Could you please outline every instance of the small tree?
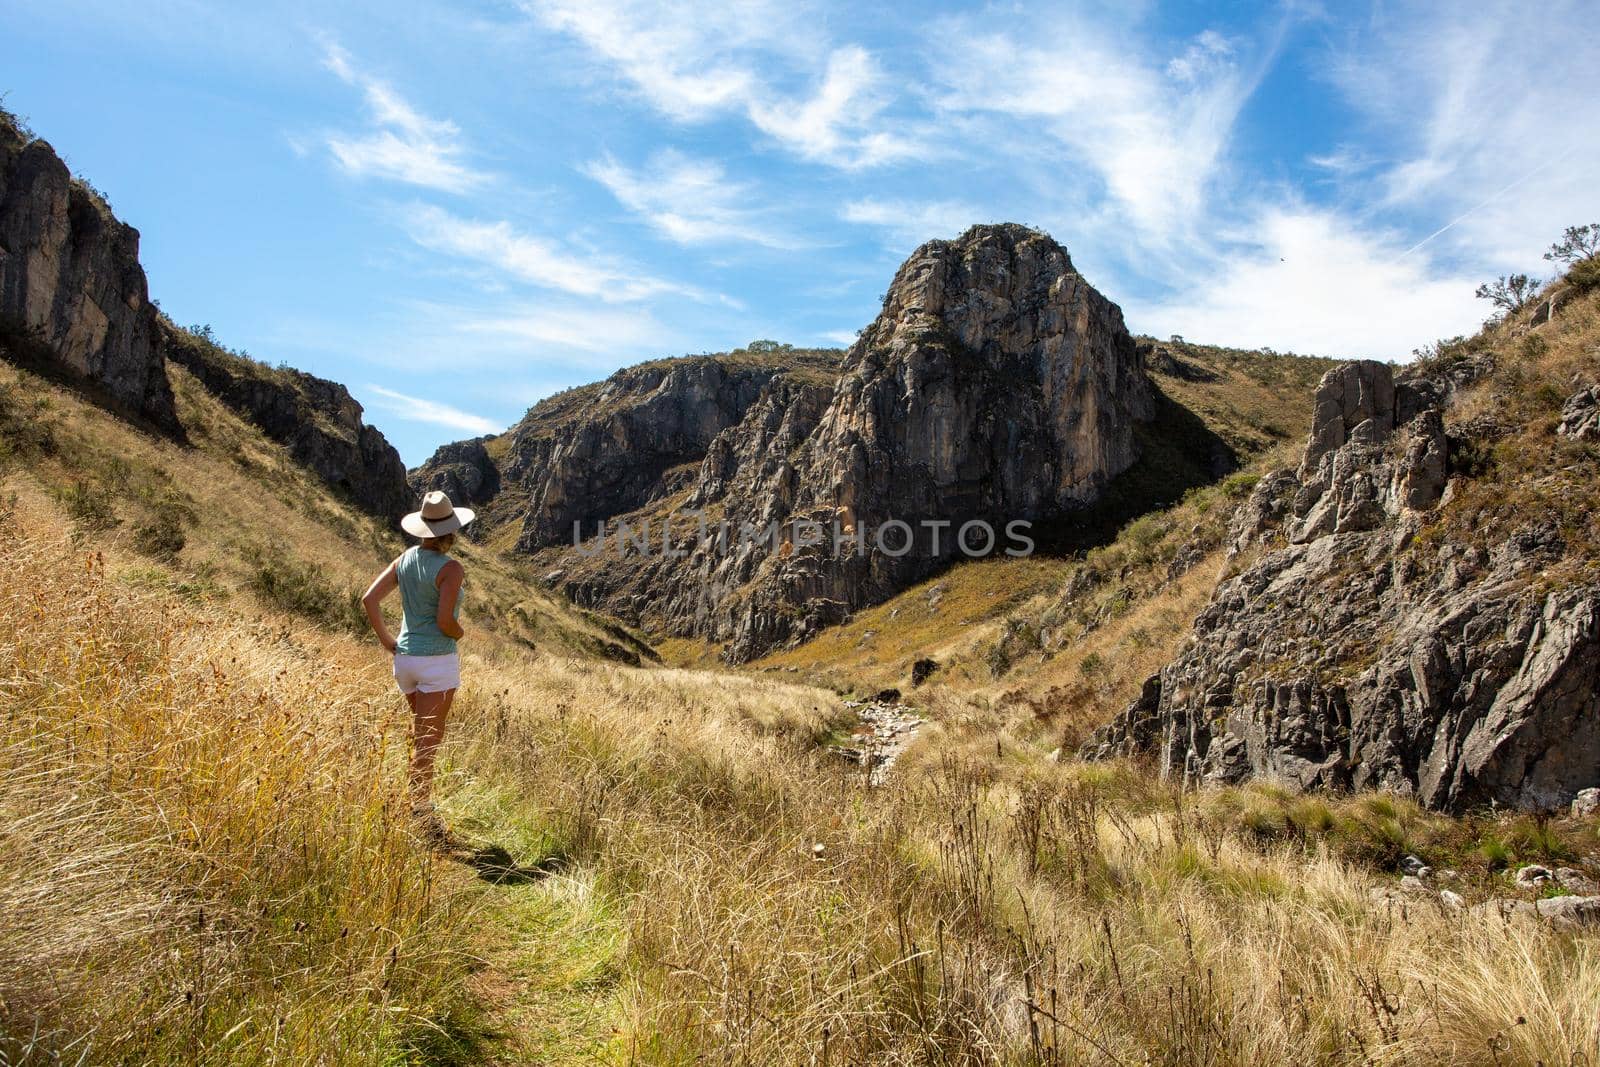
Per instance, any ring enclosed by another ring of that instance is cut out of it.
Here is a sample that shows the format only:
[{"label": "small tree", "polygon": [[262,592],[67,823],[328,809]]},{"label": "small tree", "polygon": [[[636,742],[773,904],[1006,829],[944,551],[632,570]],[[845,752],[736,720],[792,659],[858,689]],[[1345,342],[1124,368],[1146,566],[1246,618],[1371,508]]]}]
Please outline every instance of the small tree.
[{"label": "small tree", "polygon": [[1505,314],[1511,314],[1523,308],[1537,291],[1540,285],[1540,280],[1521,273],[1500,277],[1493,282],[1480,285],[1475,294],[1477,298],[1490,300],[1495,307]]},{"label": "small tree", "polygon": [[1544,254],[1544,259],[1554,262],[1559,262],[1570,266],[1600,253],[1600,222],[1579,226],[1569,226],[1564,232],[1561,240],[1551,245],[1550,250]]}]

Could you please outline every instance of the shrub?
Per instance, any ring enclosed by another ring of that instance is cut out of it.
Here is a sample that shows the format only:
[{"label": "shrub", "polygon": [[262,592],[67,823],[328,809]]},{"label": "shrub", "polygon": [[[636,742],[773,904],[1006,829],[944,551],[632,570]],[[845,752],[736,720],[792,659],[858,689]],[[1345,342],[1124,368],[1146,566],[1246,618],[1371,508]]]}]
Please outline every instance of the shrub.
[{"label": "shrub", "polygon": [[1586,293],[1600,287],[1600,256],[1592,256],[1573,265],[1564,278],[1570,289],[1577,294]]},{"label": "shrub", "polygon": [[1512,314],[1522,309],[1532,298],[1541,284],[1539,279],[1520,273],[1501,276],[1494,281],[1480,285],[1475,294],[1477,298],[1489,300],[1502,314]]},{"label": "shrub", "polygon": [[139,552],[160,560],[171,561],[185,548],[186,538],[182,524],[174,513],[163,511],[150,520],[137,526],[134,531],[133,546]]},{"label": "shrub", "polygon": [[1222,481],[1221,486],[1222,492],[1229,498],[1235,500],[1241,500],[1249,495],[1260,480],[1260,474],[1248,471],[1241,471],[1230,475]]},{"label": "shrub", "polygon": [[251,568],[249,586],[265,600],[281,609],[321,620],[331,620],[341,611],[336,592],[320,566],[269,554],[257,547],[246,551],[245,557]]},{"label": "shrub", "polygon": [[111,529],[120,524],[121,520],[116,516],[110,492],[105,486],[80,479],[76,479],[63,487],[53,490],[53,494],[66,510],[80,533],[101,532]]},{"label": "shrub", "polygon": [[13,384],[0,384],[0,463],[11,457],[26,457],[55,452],[55,443],[52,428],[44,416],[49,402],[43,397],[28,397]]}]

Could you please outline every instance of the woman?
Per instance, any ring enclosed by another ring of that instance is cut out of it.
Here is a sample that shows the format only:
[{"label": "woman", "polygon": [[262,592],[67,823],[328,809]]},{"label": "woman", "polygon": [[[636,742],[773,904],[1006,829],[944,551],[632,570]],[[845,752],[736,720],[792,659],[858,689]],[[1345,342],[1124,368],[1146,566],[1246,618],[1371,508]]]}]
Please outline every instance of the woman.
[{"label": "woman", "polygon": [[[421,539],[421,544],[408,549],[379,574],[361,599],[366,615],[382,646],[394,656],[394,676],[413,713],[413,751],[409,775],[413,815],[424,834],[436,840],[448,840],[448,832],[432,805],[431,790],[437,749],[443,738],[447,716],[460,680],[456,643],[464,634],[457,617],[465,574],[462,564],[448,555],[458,531],[476,516],[471,509],[454,507],[445,492],[431,491],[424,496],[421,509],[401,519],[402,530]],[[404,620],[398,640],[390,635],[381,612],[381,602],[397,587],[401,593]]]}]

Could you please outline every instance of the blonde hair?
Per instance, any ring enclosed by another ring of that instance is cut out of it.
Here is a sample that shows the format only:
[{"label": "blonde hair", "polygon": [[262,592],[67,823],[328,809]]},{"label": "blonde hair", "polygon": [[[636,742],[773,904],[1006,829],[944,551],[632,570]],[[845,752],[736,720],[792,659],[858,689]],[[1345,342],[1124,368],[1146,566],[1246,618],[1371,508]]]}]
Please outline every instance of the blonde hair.
[{"label": "blonde hair", "polygon": [[428,537],[421,539],[421,547],[441,552],[449,551],[456,539],[456,533],[451,533],[436,537]]}]

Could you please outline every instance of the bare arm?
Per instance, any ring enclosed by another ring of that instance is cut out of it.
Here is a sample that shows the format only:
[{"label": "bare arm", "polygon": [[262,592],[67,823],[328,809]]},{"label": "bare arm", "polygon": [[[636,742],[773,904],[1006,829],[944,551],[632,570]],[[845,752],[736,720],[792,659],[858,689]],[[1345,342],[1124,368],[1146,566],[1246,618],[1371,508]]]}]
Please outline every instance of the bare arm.
[{"label": "bare arm", "polygon": [[439,594],[436,620],[441,633],[455,641],[464,637],[464,631],[456,617],[456,610],[465,575],[464,568],[459,561],[451,560],[442,567],[438,575],[437,586]]},{"label": "bare arm", "polygon": [[391,653],[396,652],[396,642],[394,637],[389,633],[381,612],[381,602],[398,587],[395,562],[391,562],[374,580],[362,598],[362,605],[371,626],[385,650]]}]

